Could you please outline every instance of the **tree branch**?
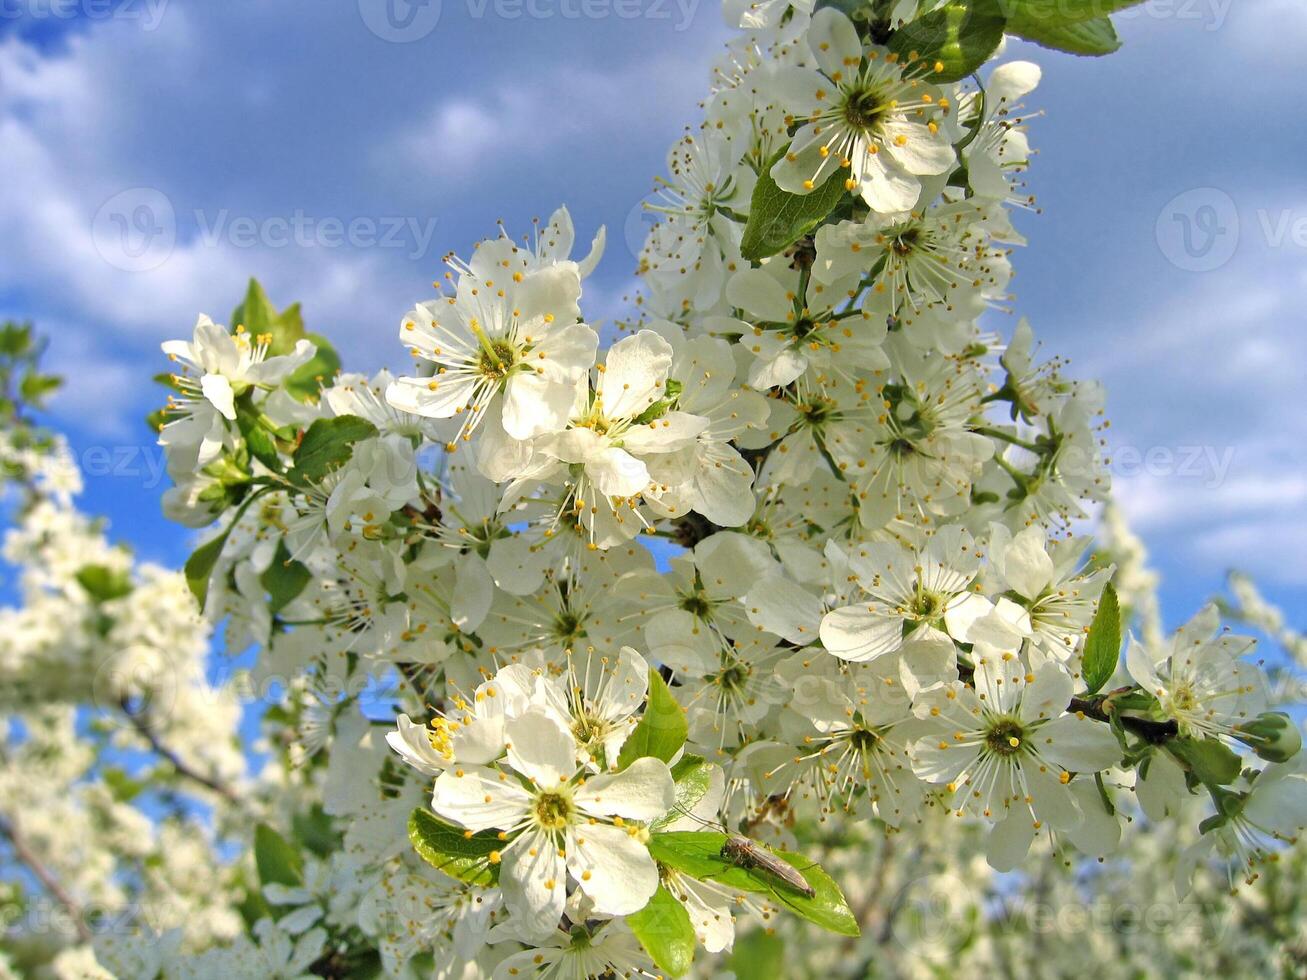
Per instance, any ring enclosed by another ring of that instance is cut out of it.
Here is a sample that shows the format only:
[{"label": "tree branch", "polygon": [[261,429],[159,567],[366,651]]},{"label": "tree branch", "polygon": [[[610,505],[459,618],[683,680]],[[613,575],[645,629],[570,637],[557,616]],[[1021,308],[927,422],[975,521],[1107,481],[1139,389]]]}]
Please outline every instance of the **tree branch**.
[{"label": "tree branch", "polygon": [[148,743],[153,751],[171,764],[179,775],[201,785],[222,797],[233,806],[242,807],[242,800],[232,789],[222,782],[195,769],[178,756],[174,751],[162,743],[158,735],[150,728],[142,714],[133,712],[125,700],[120,702],[120,706],[133,727]]},{"label": "tree branch", "polygon": [[60,882],[31,849],[13,822],[4,816],[0,816],[0,835],[8,840],[17,859],[28,868],[54,900],[63,908],[70,918],[80,940],[85,943],[91,942],[93,937],[80,906],[64,888]]}]

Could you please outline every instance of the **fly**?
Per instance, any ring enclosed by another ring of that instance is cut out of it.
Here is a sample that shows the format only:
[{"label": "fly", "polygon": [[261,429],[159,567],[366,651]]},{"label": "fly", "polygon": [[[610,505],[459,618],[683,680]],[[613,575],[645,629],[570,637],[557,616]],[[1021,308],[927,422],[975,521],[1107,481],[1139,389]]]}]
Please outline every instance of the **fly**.
[{"label": "fly", "polygon": [[779,879],[792,888],[808,898],[814,898],[815,892],[796,868],[779,858],[766,848],[743,836],[728,834],[720,853],[723,858],[743,869],[763,871]]},{"label": "fly", "polygon": [[706,820],[677,804],[675,809],[683,816],[723,834],[726,838],[718,855],[741,869],[762,871],[776,878],[807,898],[814,898],[815,891],[795,868],[778,857],[764,846],[744,836],[727,831],[724,826]]}]

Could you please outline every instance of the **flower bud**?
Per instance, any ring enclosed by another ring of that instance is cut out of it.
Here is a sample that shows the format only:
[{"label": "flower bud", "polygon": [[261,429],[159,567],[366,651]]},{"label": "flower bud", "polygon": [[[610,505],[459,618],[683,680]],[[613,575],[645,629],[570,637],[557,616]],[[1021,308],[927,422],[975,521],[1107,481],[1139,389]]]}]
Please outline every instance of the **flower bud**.
[{"label": "flower bud", "polygon": [[1289,716],[1282,712],[1265,712],[1249,723],[1235,726],[1234,732],[1237,739],[1252,748],[1259,757],[1274,763],[1283,763],[1297,754],[1302,744],[1301,733]]}]

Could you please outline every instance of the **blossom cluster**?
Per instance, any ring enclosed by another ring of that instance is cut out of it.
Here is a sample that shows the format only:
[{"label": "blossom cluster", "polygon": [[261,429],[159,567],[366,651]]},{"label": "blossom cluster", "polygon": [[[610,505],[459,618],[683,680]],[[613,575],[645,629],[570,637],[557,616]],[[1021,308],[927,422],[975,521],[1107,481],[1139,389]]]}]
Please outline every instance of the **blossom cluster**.
[{"label": "blossom cluster", "polygon": [[[717,65],[702,121],[674,144],[651,206],[659,215],[638,258],[643,289],[630,319],[606,327],[585,319],[583,286],[605,251],[602,230],[582,256],[565,207],[519,242],[505,232],[481,242],[399,320],[398,337],[411,362],[402,372],[346,373],[326,340],[306,334],[296,306],[279,312],[255,283],[227,328],[202,315],[190,339],[167,343],[172,394],[157,420],[173,483],[165,508],[185,526],[219,525],[186,565],[186,581],[233,648],[260,646],[260,672],[297,678],[287,762],[320,783],[324,812],[341,830],[340,850],[263,887],[266,901],[286,912],[233,953],[208,954],[215,975],[243,956],[321,964],[326,934],[343,943],[348,902],[391,972],[426,955],[440,972],[471,966],[498,976],[684,973],[695,952],[730,948],[735,914],[798,915],[835,932],[858,930],[840,887],[797,847],[796,825],[857,841],[857,827],[904,833],[947,812],[980,829],[992,869],[1018,868],[1036,842],[1069,860],[1113,854],[1136,805],[1153,821],[1175,820],[1198,789],[1212,802],[1187,864],[1230,853],[1250,879],[1307,820],[1296,726],[1274,707],[1250,640],[1224,631],[1212,606],[1168,639],[1145,633],[1119,662],[1123,619],[1111,559],[1093,551],[1079,524],[1108,499],[1102,391],[1043,354],[1024,320],[1005,337],[991,324],[1012,306],[1013,209],[1034,209],[1021,179],[1031,158],[1023,103],[1040,80],[1036,65],[1010,60],[971,80],[900,42],[934,7],[906,0],[882,21],[782,4],[727,5],[744,30]],[[400,709],[378,726],[364,691],[391,679]]]}]

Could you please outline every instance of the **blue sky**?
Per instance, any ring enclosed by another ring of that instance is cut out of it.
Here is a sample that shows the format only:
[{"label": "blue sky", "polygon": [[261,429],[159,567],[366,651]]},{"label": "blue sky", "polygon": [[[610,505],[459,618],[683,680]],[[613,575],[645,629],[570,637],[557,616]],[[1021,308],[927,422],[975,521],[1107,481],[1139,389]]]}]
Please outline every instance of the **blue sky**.
[{"label": "blue sky", "polygon": [[[82,502],[147,557],[180,564],[189,543],[159,515],[159,457],[141,420],[161,399],[147,378],[161,368],[159,341],[188,334],[198,311],[224,321],[254,273],[279,304],[301,300],[311,328],[331,335],[356,371],[402,364],[397,321],[443,270],[439,257],[493,233],[498,217],[516,234],[566,202],[584,238],[606,223],[610,250],[588,287],[584,308],[593,320],[613,317],[630,289],[643,216],[634,207],[706,91],[708,63],[727,34],[712,0],[441,0],[385,11],[386,0],[226,0],[0,0],[0,317],[30,318],[52,337],[51,364],[70,379],[53,412],[93,474]],[[1295,0],[1153,0],[1118,21],[1126,48],[1105,60],[1082,60],[1013,44],[1008,55],[1035,59],[1046,69],[1031,133],[1040,152],[1029,179],[1044,214],[1018,217],[1031,244],[1016,255],[1015,308],[1078,375],[1107,382],[1118,492],[1164,574],[1168,621],[1185,619],[1233,566],[1252,570],[1271,596],[1299,611],[1307,594],[1307,418],[1298,399],[1307,375],[1307,135],[1297,81],[1307,40],[1307,7]]]}]

